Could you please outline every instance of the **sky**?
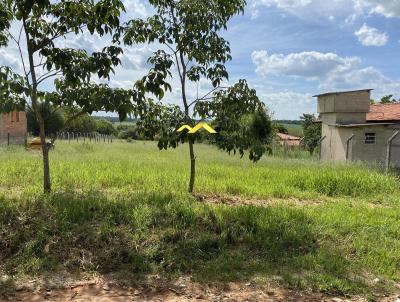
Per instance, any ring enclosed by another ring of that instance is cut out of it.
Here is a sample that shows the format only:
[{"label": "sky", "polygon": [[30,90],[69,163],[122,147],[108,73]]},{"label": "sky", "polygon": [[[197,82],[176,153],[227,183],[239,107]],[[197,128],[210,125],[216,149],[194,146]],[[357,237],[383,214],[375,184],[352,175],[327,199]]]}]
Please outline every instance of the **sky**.
[{"label": "sky", "polygon": [[[400,48],[400,0],[249,0],[244,14],[234,17],[229,23],[227,31],[220,33],[230,42],[233,59],[227,66],[230,74],[230,85],[240,79],[246,79],[269,108],[275,119],[298,119],[304,113],[316,113],[316,100],[312,96],[319,93],[360,89],[374,89],[373,98],[377,99],[387,94],[393,94],[396,98],[400,98],[400,61],[398,56]],[[121,67],[118,67],[110,82],[110,86],[132,88],[133,82],[145,74],[149,67],[146,62],[148,56],[157,49],[157,45],[139,45],[125,48]],[[90,52],[99,50],[109,42],[108,38],[83,34],[76,36],[71,36],[59,43],[66,46],[83,48]],[[124,0],[127,12],[124,18],[146,17],[151,15],[152,9],[145,0]],[[6,48],[0,49],[0,65],[10,65],[17,71],[22,68],[16,46],[11,44]],[[203,80],[197,85],[189,86],[189,98],[195,98],[197,94],[201,95],[209,90],[209,84]],[[179,104],[179,88],[176,77],[171,80],[173,91],[165,96],[165,101]],[[12,32],[17,33],[19,29],[18,24],[13,24]],[[44,89],[51,90],[51,83],[44,83]]]}]

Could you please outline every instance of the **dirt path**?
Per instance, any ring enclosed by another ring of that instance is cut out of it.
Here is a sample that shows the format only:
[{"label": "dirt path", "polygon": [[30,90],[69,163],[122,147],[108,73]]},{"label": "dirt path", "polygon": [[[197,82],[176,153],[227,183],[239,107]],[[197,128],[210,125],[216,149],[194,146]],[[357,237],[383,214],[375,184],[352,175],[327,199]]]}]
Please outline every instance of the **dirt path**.
[{"label": "dirt path", "polygon": [[224,196],[214,195],[208,194],[210,195],[196,195],[197,200],[211,204],[222,204],[230,206],[255,205],[253,206],[267,206],[279,204],[285,205],[289,205],[299,207],[311,205],[319,205],[323,203],[323,201],[315,200],[302,200],[294,198],[282,199],[274,198],[260,199],[244,198],[236,196]]},{"label": "dirt path", "polygon": [[[49,291],[43,290],[39,290],[34,293],[24,292],[20,292],[13,296],[6,298],[0,298],[0,301],[47,302],[47,301],[58,302],[72,301],[73,302],[118,302],[141,301],[149,302],[152,301],[174,302],[181,301],[208,301],[219,302],[225,301],[229,302],[240,301],[256,302],[260,301],[273,302],[287,302],[285,301],[312,302],[322,301],[329,302],[347,302],[351,301],[355,302],[368,301],[362,298],[356,297],[347,299],[342,297],[330,297],[322,294],[301,292],[284,289],[278,286],[269,285],[262,288],[253,284],[235,283],[231,283],[227,284],[222,287],[206,287],[187,280],[182,279],[172,284],[148,284],[131,288],[124,288],[106,283],[86,282],[79,285],[70,286],[69,288]],[[395,297],[378,299],[378,301],[400,301]]]}]

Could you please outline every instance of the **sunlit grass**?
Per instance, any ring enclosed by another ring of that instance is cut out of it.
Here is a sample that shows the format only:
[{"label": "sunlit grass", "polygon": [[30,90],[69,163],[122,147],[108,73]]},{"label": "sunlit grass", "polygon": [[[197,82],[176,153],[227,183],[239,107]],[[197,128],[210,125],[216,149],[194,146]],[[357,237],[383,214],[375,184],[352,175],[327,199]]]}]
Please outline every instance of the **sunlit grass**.
[{"label": "sunlit grass", "polygon": [[[196,191],[201,193],[226,194],[263,198],[272,197],[286,198],[290,197],[314,199],[323,196],[339,196],[368,197],[399,192],[395,178],[361,166],[319,164],[315,161],[277,158],[265,158],[255,164],[246,159],[224,153],[205,145],[197,145],[197,168]],[[112,144],[94,144],[60,143],[51,154],[51,164],[52,178],[55,190],[70,190],[75,189],[86,190],[164,191],[173,192],[184,192],[187,186],[189,171],[188,151],[185,145],[175,150],[159,151],[153,142],[144,142],[126,143],[119,142]],[[35,190],[41,190],[41,155],[34,152],[26,152],[22,149],[13,149],[0,153],[0,187],[4,188],[8,187]]]},{"label": "sunlit grass", "polygon": [[[325,164],[303,159],[265,158],[256,164],[236,156],[230,156],[206,145],[196,145],[198,163],[196,193],[202,195],[230,195],[236,198],[273,199],[267,206],[244,206],[212,205],[200,202],[186,192],[189,173],[187,145],[174,150],[159,151],[153,142],[116,142],[112,144],[95,144],[59,143],[51,154],[51,167],[55,194],[45,196],[41,194],[41,158],[39,153],[26,151],[21,148],[0,149],[0,260],[0,273],[15,276],[35,276],[60,271],[105,273],[123,271],[123,276],[138,278],[154,273],[171,278],[182,274],[189,275],[201,282],[217,282],[270,279],[277,276],[284,286],[341,294],[358,293],[367,294],[377,290],[390,291],[391,282],[400,282],[400,231],[399,183],[395,177],[359,165]],[[281,199],[296,199],[318,201],[294,204],[284,203]]]}]

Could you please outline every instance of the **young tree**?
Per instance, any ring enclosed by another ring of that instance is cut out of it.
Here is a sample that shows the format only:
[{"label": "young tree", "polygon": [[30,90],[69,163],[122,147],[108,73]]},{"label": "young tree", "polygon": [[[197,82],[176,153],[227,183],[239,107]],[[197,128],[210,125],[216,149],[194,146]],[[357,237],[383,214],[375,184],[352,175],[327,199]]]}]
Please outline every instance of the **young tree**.
[{"label": "young tree", "polygon": [[[107,79],[112,71],[120,62],[118,57],[121,53],[122,49],[113,45],[106,47],[100,52],[89,54],[84,50],[64,47],[59,46],[58,40],[66,39],[85,30],[92,34],[96,33],[102,36],[111,33],[120,26],[120,13],[124,8],[121,0],[82,0],[78,1],[64,0],[39,0],[35,1],[27,0],[2,0],[0,4],[0,46],[6,46],[13,41],[18,48],[23,71],[19,74],[6,66],[0,67],[0,112],[28,109],[33,112],[39,126],[39,133],[42,147],[44,192],[51,192],[51,185],[49,161],[49,146],[46,142],[46,125],[40,109],[40,103],[51,104],[52,108],[73,108],[78,113],[70,119],[95,111],[119,111],[122,117],[132,110],[133,92],[112,89],[106,85],[96,85],[91,82],[91,76],[96,75],[101,79]],[[42,90],[43,83],[53,79],[56,90],[49,93]],[[10,32],[11,25],[20,26],[17,34]]]},{"label": "young tree", "polygon": [[[175,131],[184,124],[196,125],[196,118],[213,120],[213,124],[219,129],[219,134],[211,140],[224,150],[236,152],[237,150],[243,155],[246,150],[250,150],[250,158],[257,161],[266,150],[259,143],[255,147],[253,138],[241,128],[241,118],[264,108],[255,91],[249,88],[246,82],[242,80],[228,89],[222,86],[223,81],[229,79],[225,64],[231,59],[229,42],[220,36],[220,31],[227,28],[228,21],[235,15],[243,11],[245,6],[245,0],[233,0],[229,1],[215,0],[200,1],[196,0],[149,0],[157,13],[146,20],[140,19],[131,20],[125,27],[123,40],[127,46],[136,43],[150,43],[155,42],[161,47],[147,61],[154,66],[143,79],[135,84],[136,89],[143,93],[151,92],[162,100],[165,90],[172,90],[167,80],[174,75],[179,81],[180,95],[183,110],[178,106],[168,106],[161,103],[150,102],[145,116],[139,121],[139,125],[147,136],[153,137],[157,133],[160,137],[158,144],[159,148],[177,147],[179,143],[188,142],[190,159],[190,171],[189,192],[193,192],[195,180],[196,162],[194,143],[199,139],[199,135],[183,133],[179,134]],[[194,86],[201,79],[208,80],[212,88],[209,92],[191,99],[188,91],[190,82]]]},{"label": "young tree", "polygon": [[301,116],[304,138],[303,136],[302,144],[309,150],[311,157],[314,153],[315,149],[318,145],[318,143],[321,137],[321,125],[320,123],[316,123],[316,117],[312,114],[303,114],[302,118]]}]

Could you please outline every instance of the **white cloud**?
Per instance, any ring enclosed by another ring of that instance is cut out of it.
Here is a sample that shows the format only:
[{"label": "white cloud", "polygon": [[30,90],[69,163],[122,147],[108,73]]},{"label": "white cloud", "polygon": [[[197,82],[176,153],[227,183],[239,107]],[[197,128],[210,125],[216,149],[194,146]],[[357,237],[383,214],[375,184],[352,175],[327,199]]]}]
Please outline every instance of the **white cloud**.
[{"label": "white cloud", "polygon": [[360,43],[365,46],[375,46],[379,47],[383,46],[387,44],[389,38],[387,34],[387,33],[379,31],[378,29],[371,27],[368,26],[364,23],[362,27],[354,33],[357,37]]},{"label": "white cloud", "polygon": [[76,35],[73,33],[69,34],[65,39],[61,38],[57,39],[55,44],[59,47],[67,47],[77,49],[81,49],[86,50],[90,54],[94,52],[98,52],[102,50],[102,49],[107,43],[110,38],[108,37],[102,37],[96,33],[92,35],[87,29],[82,32]]},{"label": "white cloud", "polygon": [[17,48],[15,47],[10,47],[6,49],[0,47],[0,66],[7,66],[11,68],[14,72],[18,72],[19,73],[23,71],[22,62],[21,62],[19,53]]},{"label": "white cloud", "polygon": [[349,70],[354,68],[360,64],[360,59],[357,57],[341,57],[333,53],[322,53],[313,51],[309,52],[293,53],[287,55],[277,54],[268,55],[266,50],[252,52],[252,59],[257,68],[256,69],[256,73],[263,75],[271,74],[278,75],[283,75],[297,77],[303,77],[312,80],[321,80],[330,74],[338,71]]},{"label": "white cloud", "polygon": [[272,111],[274,119],[292,119],[296,120],[300,118],[301,113],[316,113],[316,102],[312,95],[313,94],[306,94],[292,91],[288,91],[268,93],[263,93],[258,91],[259,97],[268,107]]},{"label": "white cloud", "polygon": [[126,10],[126,14],[127,14],[129,18],[143,18],[148,16],[149,14],[148,10],[146,6],[143,1],[139,0],[123,0],[124,5]]},{"label": "white cloud", "polygon": [[127,48],[127,47],[123,49],[124,52],[121,58],[121,63],[123,68],[126,69],[135,70],[139,70],[145,67],[146,65],[147,60],[153,52],[151,48],[147,46],[142,46],[144,47],[133,47]]},{"label": "white cloud", "polygon": [[396,0],[353,0],[355,3],[355,8],[358,8],[365,9],[370,13],[374,13],[382,15],[389,18],[394,17],[400,17],[400,1]]},{"label": "white cloud", "polygon": [[253,16],[258,16],[260,13],[261,7],[269,7],[274,6],[278,8],[289,12],[301,18],[312,20],[325,19],[331,16],[335,17],[337,19],[343,19],[347,23],[352,23],[359,16],[367,14],[378,14],[389,18],[396,17],[400,17],[400,0],[330,0],[332,1],[321,0],[250,0]]},{"label": "white cloud", "polygon": [[250,0],[250,6],[252,14],[257,16],[261,14],[262,8],[273,6],[284,11],[286,11],[302,19],[307,20],[307,22],[331,20],[336,19],[345,19],[348,15],[353,13],[353,7],[351,0],[333,0],[329,1],[323,0],[302,0],[298,1],[294,0]]},{"label": "white cloud", "polygon": [[361,58],[355,57],[341,57],[333,53],[306,52],[298,53],[292,53],[287,55],[279,54],[268,55],[266,51],[254,51],[251,58],[256,66],[256,72],[261,75],[265,76],[270,75],[281,76],[285,76],[317,81],[321,90],[336,90],[359,89],[369,88],[376,89],[375,94],[384,94],[390,92],[394,92],[400,89],[400,83],[387,77],[380,71],[373,67],[361,67]]},{"label": "white cloud", "polygon": [[273,6],[273,5],[279,8],[286,9],[288,9],[302,7],[309,5],[312,1],[310,0],[254,0],[253,2],[253,6]]}]

